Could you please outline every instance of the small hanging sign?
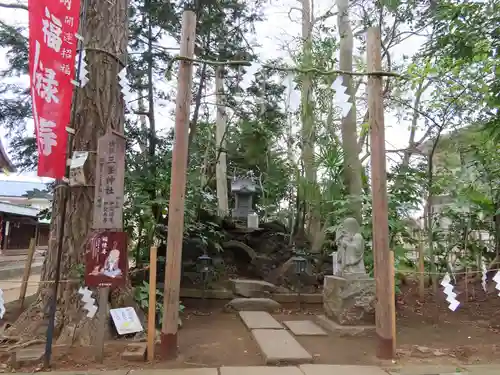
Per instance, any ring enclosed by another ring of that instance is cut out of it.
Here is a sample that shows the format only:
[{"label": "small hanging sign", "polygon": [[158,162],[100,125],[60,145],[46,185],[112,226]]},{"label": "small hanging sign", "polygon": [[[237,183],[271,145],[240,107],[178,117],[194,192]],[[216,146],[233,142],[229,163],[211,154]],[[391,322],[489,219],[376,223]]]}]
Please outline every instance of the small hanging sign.
[{"label": "small hanging sign", "polygon": [[84,172],[84,166],[89,154],[87,151],[74,151],[72,158],[70,162],[69,173],[69,182],[70,186],[80,186],[86,184],[86,180]]}]

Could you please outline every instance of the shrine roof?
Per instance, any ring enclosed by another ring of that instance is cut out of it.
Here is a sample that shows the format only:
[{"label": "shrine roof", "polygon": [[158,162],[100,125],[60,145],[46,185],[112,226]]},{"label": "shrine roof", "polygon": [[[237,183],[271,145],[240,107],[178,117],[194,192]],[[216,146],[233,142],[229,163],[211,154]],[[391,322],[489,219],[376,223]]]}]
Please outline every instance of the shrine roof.
[{"label": "shrine roof", "polygon": [[[40,182],[25,181],[7,180],[0,180],[0,196],[7,197],[23,197],[27,192],[32,191],[36,189],[42,191],[47,190],[47,184]],[[33,196],[33,198],[49,198],[46,196]]]}]

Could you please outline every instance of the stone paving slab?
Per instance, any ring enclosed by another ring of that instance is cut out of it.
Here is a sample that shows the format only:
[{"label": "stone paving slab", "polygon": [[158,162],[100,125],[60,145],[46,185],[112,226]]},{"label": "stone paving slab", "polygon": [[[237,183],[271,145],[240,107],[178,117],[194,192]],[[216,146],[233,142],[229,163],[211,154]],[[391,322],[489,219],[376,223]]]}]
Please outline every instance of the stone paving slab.
[{"label": "stone paving slab", "polygon": [[240,317],[248,329],[281,329],[283,328],[279,322],[271,316],[268,312],[262,311],[240,311],[239,314]]},{"label": "stone paving slab", "polygon": [[500,375],[500,365],[496,364],[498,365],[466,365],[462,366],[466,369],[466,374],[475,375]]},{"label": "stone paving slab", "polygon": [[313,322],[309,320],[299,320],[295,321],[284,321],[283,323],[294,335],[299,336],[325,336],[328,334],[324,330]]},{"label": "stone paving slab", "polygon": [[295,339],[289,332],[283,329],[254,329],[251,332],[259,347],[263,355],[266,364],[283,364],[281,363],[294,364],[307,363],[312,361],[312,357]]},{"label": "stone paving slab", "polygon": [[370,366],[341,365],[327,365],[306,364],[298,366],[305,375],[387,375],[387,372],[378,367]]},{"label": "stone paving slab", "polygon": [[292,366],[277,367],[275,366],[250,366],[246,367],[220,367],[220,375],[304,375],[298,367]]},{"label": "stone paving slab", "polygon": [[[94,370],[75,370],[73,371],[63,371],[41,372],[37,372],[37,375],[55,375],[53,374],[62,375],[102,375],[104,371]],[[122,370],[106,370],[106,375],[126,375],[130,372],[127,368]],[[19,374],[21,373],[17,373],[15,374]],[[32,374],[34,373],[29,373]]]},{"label": "stone paving slab", "polygon": [[186,375],[218,375],[218,368],[185,368],[183,369],[155,369],[147,370],[149,369],[131,370],[128,375]]},{"label": "stone paving slab", "polygon": [[464,375],[470,375],[464,368],[460,366],[446,365],[406,365],[401,368],[392,368],[387,370],[390,375],[453,375],[457,374]]}]

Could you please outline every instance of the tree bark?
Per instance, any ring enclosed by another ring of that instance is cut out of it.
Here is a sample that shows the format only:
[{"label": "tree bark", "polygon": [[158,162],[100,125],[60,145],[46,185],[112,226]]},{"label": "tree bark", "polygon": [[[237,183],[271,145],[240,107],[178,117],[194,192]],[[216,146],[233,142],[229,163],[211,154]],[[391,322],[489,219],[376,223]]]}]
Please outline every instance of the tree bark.
[{"label": "tree bark", "polygon": [[[90,80],[84,88],[79,88],[75,98],[76,112],[73,120],[75,133],[73,143],[73,150],[90,151],[90,161],[85,168],[87,186],[64,188],[56,188],[53,206],[49,246],[42,270],[38,298],[19,318],[6,333],[7,335],[29,338],[44,337],[46,332],[47,305],[50,300],[55,274],[59,229],[64,194],[68,193],[62,252],[62,260],[60,277],[62,281],[58,289],[55,338],[65,328],[63,336],[81,344],[93,344],[96,321],[87,319],[81,307],[80,297],[77,292],[81,282],[68,282],[82,277],[77,265],[84,264],[85,245],[92,227],[97,140],[110,128],[123,133],[124,125],[124,104],[118,83],[117,74],[124,66],[127,50],[128,20],[127,16],[128,0],[116,0],[112,7],[108,2],[99,0],[88,0],[87,18],[82,26]],[[113,291],[111,299],[114,306],[133,302],[130,285],[126,288]]]},{"label": "tree bark", "polygon": [[[319,206],[319,200],[317,182],[317,175],[314,150],[316,134],[316,130],[314,120],[314,107],[312,94],[313,90],[312,79],[311,74],[304,74],[302,78],[301,99],[302,145],[302,158],[304,167],[305,183],[303,190],[304,194],[303,198],[306,204],[305,208],[307,215],[307,227],[306,232],[311,242],[314,242],[321,229]],[[302,0],[302,39],[303,65],[310,68],[313,64],[312,59],[312,14],[310,0]]]},{"label": "tree bark", "polygon": [[226,217],[229,213],[228,197],[227,178],[227,171],[226,140],[225,142],[226,135],[227,119],[224,96],[223,79],[223,67],[217,67],[215,76],[216,98],[217,107],[216,122],[216,153],[217,157],[216,172],[216,187],[218,202],[218,213],[220,217]]},{"label": "tree bark", "polygon": [[[362,194],[362,166],[359,157],[357,138],[356,106],[352,76],[346,74],[342,76],[343,80],[343,84],[347,87],[346,94],[349,95],[352,106],[350,111],[347,116],[342,119],[341,124],[342,144],[344,152],[344,181],[350,196],[350,201],[351,213],[361,225],[362,221],[362,202],[361,198]],[[340,37],[340,51],[339,66],[340,70],[349,71],[353,71],[353,35],[350,23],[349,14],[349,0],[337,0],[338,13],[337,20]]]}]

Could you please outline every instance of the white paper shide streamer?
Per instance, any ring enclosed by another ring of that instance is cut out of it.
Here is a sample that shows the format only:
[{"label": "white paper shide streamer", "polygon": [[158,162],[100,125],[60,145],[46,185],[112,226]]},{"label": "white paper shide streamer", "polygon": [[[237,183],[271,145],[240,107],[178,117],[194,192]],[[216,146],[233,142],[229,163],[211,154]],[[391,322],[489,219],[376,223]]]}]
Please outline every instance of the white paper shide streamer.
[{"label": "white paper shide streamer", "polygon": [[[85,62],[86,55],[84,50],[79,52],[79,55],[77,55],[76,64],[76,70],[79,73],[78,76],[79,87],[82,88],[89,82],[88,74],[89,74],[88,70],[86,69],[87,65],[86,60]],[[80,60],[81,59],[80,69],[79,72],[78,71],[78,64]]]},{"label": "white paper shide streamer", "polygon": [[87,316],[87,317],[92,318],[94,317],[98,309],[96,305],[95,304],[95,300],[92,296],[92,291],[90,291],[87,287],[83,288],[81,286],[78,292],[82,297],[81,299],[84,304],[83,308],[88,311]]},{"label": "white paper shide streamer", "polygon": [[444,288],[444,292],[447,296],[446,301],[450,304],[448,307],[451,311],[455,311],[461,303],[456,299],[457,295],[457,294],[452,291],[454,287],[451,283],[451,279],[449,273],[446,273],[442,281],[441,280],[441,284]]},{"label": "white paper shide streamer", "polygon": [[482,265],[482,273],[481,284],[484,291],[487,292],[487,268],[485,263],[483,260]]},{"label": "white paper shide streamer", "polygon": [[349,101],[350,98],[348,94],[346,94],[347,87],[343,86],[343,78],[340,76],[338,76],[333,83],[331,87],[335,92],[334,99],[335,105],[339,107],[341,111],[342,118],[344,118],[348,115],[352,105]]},{"label": "white paper shide streamer", "polygon": [[[493,280],[496,284],[495,289],[499,291],[500,291],[500,271],[497,271],[497,272],[493,278]],[[500,296],[500,293],[497,295]]]},{"label": "white paper shide streamer", "polygon": [[130,90],[130,86],[127,77],[127,71],[125,66],[118,74],[119,79],[119,83],[125,104],[126,108],[130,110],[132,110],[132,101],[134,100]]},{"label": "white paper shide streamer", "polygon": [[0,288],[0,319],[2,319],[6,311],[5,306],[5,302],[3,298],[3,292]]}]

